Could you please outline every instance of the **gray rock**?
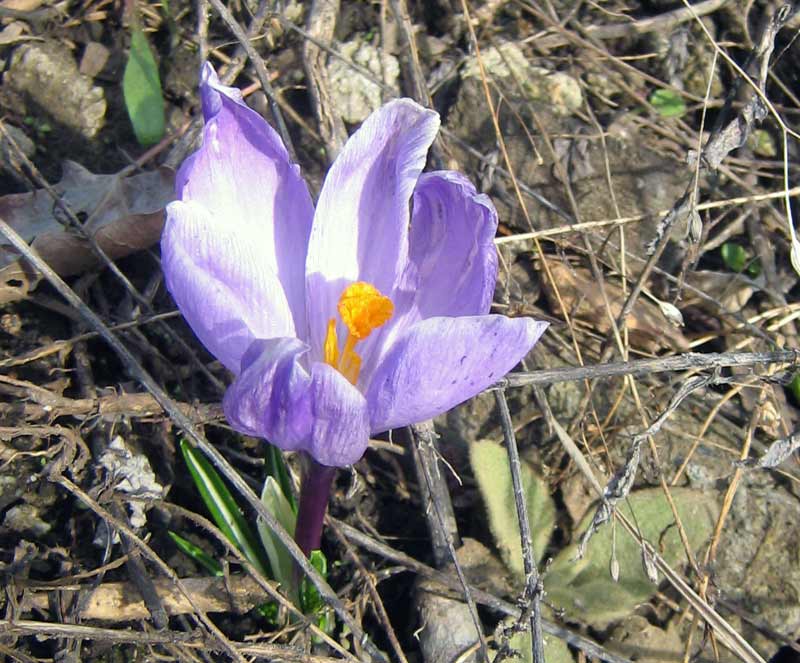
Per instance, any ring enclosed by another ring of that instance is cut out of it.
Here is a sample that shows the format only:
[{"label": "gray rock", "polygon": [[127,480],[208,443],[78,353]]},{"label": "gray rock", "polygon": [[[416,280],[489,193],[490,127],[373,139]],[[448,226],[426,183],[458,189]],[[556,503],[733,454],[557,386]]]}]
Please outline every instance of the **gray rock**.
[{"label": "gray rock", "polygon": [[[328,67],[334,108],[346,122],[353,124],[365,120],[367,116],[381,105],[383,100],[381,87],[355,71],[345,62],[338,58],[331,58]],[[341,44],[339,51],[347,59],[370,71],[377,78],[392,88],[396,88],[399,74],[399,64],[397,58],[384,52],[367,42],[360,40],[355,40]]]},{"label": "gray rock", "polygon": [[35,151],[35,145],[31,139],[27,136],[23,130],[12,125],[6,124],[5,129],[8,138],[4,135],[0,135],[0,169],[18,177],[22,167],[18,152],[11,143],[12,140],[14,144],[27,157],[32,157]]},{"label": "gray rock", "polygon": [[56,122],[78,133],[88,139],[94,138],[104,124],[106,105],[103,89],[93,85],[91,79],[79,72],[71,52],[60,44],[50,42],[25,44],[15,51],[9,69],[2,80],[4,84],[24,97],[26,102],[36,106],[41,112],[48,115]]},{"label": "gray rock", "polygon": [[24,503],[13,507],[7,512],[3,522],[4,526],[15,532],[22,533],[27,533],[39,536],[46,534],[51,530],[52,526],[41,518],[37,507],[28,503]]},{"label": "gray rock", "polygon": [[[748,472],[738,489],[726,525],[715,566],[715,582],[724,600],[729,601],[775,631],[791,635],[800,627],[800,566],[797,561],[800,547],[800,532],[797,527],[800,517],[800,502],[777,485],[768,473],[759,471]],[[770,656],[775,644],[750,624],[744,622],[740,627],[740,632],[762,655]]]}]

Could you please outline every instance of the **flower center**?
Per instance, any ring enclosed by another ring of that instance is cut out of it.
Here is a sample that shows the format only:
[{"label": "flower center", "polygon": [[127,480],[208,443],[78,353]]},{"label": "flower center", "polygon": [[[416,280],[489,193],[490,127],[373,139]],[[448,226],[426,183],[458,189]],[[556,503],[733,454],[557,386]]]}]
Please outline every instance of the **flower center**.
[{"label": "flower center", "polygon": [[361,366],[361,358],[354,350],[356,343],[367,338],[373,330],[385,324],[392,316],[394,307],[392,301],[371,284],[364,282],[356,282],[347,287],[342,294],[338,303],[338,313],[348,332],[343,349],[340,354],[337,334],[335,317],[329,320],[324,346],[324,361],[341,372],[353,385],[357,382]]}]

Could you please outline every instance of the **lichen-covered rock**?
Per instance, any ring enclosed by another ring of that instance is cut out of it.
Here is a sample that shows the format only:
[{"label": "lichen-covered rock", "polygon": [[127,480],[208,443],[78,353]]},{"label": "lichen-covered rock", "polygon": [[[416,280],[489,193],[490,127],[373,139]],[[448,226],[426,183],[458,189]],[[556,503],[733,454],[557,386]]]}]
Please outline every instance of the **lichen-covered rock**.
[{"label": "lichen-covered rock", "polygon": [[[579,109],[583,102],[582,91],[577,80],[565,72],[552,72],[544,68],[531,66],[520,47],[511,42],[505,42],[496,47],[485,48],[481,53],[481,61],[486,72],[494,79],[507,79],[506,83],[521,88],[530,99],[547,103],[557,115],[570,115]],[[481,79],[480,67],[476,57],[470,57],[462,69],[462,77],[466,80],[472,78]]]},{"label": "lichen-covered rock", "polygon": [[[714,579],[724,598],[779,633],[794,633],[800,623],[800,532],[797,527],[800,517],[800,501],[775,483],[770,474],[758,470],[748,473],[739,486],[727,521],[716,562]],[[774,644],[750,624],[742,623],[739,627],[743,636],[767,658],[773,653]]]},{"label": "lichen-covered rock", "polygon": [[25,44],[14,52],[9,69],[4,76],[2,83],[23,96],[31,111],[49,116],[56,122],[88,139],[94,138],[103,126],[106,112],[106,104],[103,89],[92,84],[92,79],[79,73],[71,52],[63,46],[55,42]]},{"label": "lichen-covered rock", "polygon": [[[383,100],[381,87],[356,71],[345,62],[338,58],[332,58],[327,65],[333,99],[333,106],[346,122],[353,124],[362,122],[368,115],[381,106]],[[377,78],[392,88],[396,88],[399,74],[399,64],[397,58],[362,40],[356,39],[342,44],[338,50],[345,58],[368,70]]]}]

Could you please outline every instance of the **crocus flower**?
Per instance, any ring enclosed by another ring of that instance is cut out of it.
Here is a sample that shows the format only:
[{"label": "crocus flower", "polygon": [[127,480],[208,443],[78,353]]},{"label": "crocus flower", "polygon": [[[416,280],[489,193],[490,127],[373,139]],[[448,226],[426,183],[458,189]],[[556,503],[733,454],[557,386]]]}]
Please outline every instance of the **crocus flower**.
[{"label": "crocus flower", "polygon": [[451,171],[422,173],[428,150],[440,126],[438,114],[407,99],[393,100],[372,114],[348,141],[325,178],[316,208],[299,170],[276,133],[263,118],[244,104],[239,90],[222,85],[208,63],[201,75],[201,97],[205,122],[202,147],[185,161],[177,174],[177,201],[169,204],[162,242],[162,261],[168,289],[202,344],[236,376],[224,399],[224,412],[233,429],[264,438],[282,449],[305,451],[322,467],[351,465],[363,455],[372,434],[426,420],[442,413],[495,383],[527,354],[547,325],[530,319],[488,315],[496,282],[497,258],[493,242],[498,220],[493,204],[462,175]]}]

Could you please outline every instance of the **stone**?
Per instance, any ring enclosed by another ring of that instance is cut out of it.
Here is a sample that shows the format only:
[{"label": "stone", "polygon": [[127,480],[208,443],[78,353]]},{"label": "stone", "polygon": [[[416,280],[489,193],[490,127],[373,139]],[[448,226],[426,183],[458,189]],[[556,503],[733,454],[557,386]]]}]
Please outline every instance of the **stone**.
[{"label": "stone", "polygon": [[19,533],[27,533],[32,535],[39,536],[46,534],[52,529],[52,526],[41,518],[37,507],[28,503],[23,503],[9,509],[5,516],[3,523],[6,528]]},{"label": "stone", "polygon": [[82,75],[94,78],[105,68],[110,56],[110,52],[108,48],[101,43],[92,41],[87,43],[81,60],[79,70]]},{"label": "stone", "polygon": [[[330,58],[328,65],[328,72],[334,109],[339,113],[344,121],[351,124],[361,123],[369,114],[381,106],[383,102],[383,92],[380,86],[369,80],[339,58]],[[396,90],[399,74],[399,63],[396,57],[387,53],[360,38],[341,44],[339,51],[346,59],[368,70],[377,78]]]},{"label": "stone", "polygon": [[93,85],[90,77],[80,74],[70,50],[55,42],[25,44],[17,49],[12,57],[9,69],[4,76],[3,83],[21,95],[32,112],[40,113],[87,139],[93,139],[103,126],[106,112],[106,104],[103,89]]}]

